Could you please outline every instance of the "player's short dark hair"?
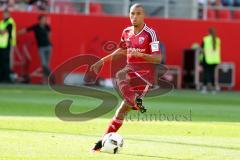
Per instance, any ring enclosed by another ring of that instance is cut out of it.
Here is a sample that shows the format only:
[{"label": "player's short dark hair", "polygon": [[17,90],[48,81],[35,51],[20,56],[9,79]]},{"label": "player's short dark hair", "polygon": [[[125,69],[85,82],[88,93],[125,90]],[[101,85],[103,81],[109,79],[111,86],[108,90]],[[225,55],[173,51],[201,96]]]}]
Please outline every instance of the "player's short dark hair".
[{"label": "player's short dark hair", "polygon": [[134,7],[138,8],[142,8],[144,11],[144,6],[143,5],[139,3],[136,3],[132,5],[131,8]]}]

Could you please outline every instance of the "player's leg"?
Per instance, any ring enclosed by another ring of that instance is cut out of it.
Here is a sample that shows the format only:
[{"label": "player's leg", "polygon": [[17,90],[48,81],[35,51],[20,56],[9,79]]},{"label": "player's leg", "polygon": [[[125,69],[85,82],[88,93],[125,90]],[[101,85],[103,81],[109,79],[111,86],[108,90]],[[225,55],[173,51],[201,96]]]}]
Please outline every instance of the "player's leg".
[{"label": "player's leg", "polygon": [[122,101],[121,105],[120,105],[115,114],[113,117],[113,118],[109,125],[107,130],[106,130],[105,134],[112,132],[117,132],[120,127],[121,127],[125,117],[130,110],[131,112],[131,107],[125,102],[127,101]]},{"label": "player's leg", "polygon": [[109,124],[107,129],[105,133],[102,137],[95,145],[92,150],[95,151],[99,151],[102,147],[102,139],[105,134],[112,132],[117,132],[118,130],[122,125],[125,117],[130,110],[131,112],[131,107],[125,102],[127,101],[122,101],[121,105],[120,105],[115,114],[113,118]]},{"label": "player's leg", "polygon": [[[121,70],[117,73],[117,77],[118,81],[117,80],[118,87],[120,92],[124,98],[124,100],[121,104],[119,108],[117,110],[106,131],[104,135],[111,132],[117,132],[120,127],[122,126],[124,118],[131,109],[138,110],[142,107],[144,108],[142,105],[142,101],[140,96],[139,98],[136,93],[140,92],[139,96],[143,93],[143,90],[138,91],[130,89],[135,87],[130,83],[131,77],[127,79],[127,74],[129,73],[129,69],[130,68],[126,67],[122,70]],[[95,151],[97,151],[101,149],[102,147],[102,137],[96,144],[92,150]],[[141,83],[136,83],[139,85],[141,85]]]},{"label": "player's leg", "polygon": [[[143,114],[142,110],[146,111],[146,110],[142,105],[142,100],[141,98],[137,98],[135,97],[135,93],[131,92],[123,92],[125,93],[129,93],[124,96],[126,96],[124,101],[122,102],[120,106],[117,110],[113,118],[109,124],[109,125],[104,135],[111,132],[117,132],[120,127],[122,126],[124,119],[128,112],[132,110],[132,109],[136,110],[140,110]],[[99,151],[102,147],[102,137],[95,145],[93,149],[91,150],[95,151]],[[143,94],[143,91],[141,90],[137,92],[141,93],[139,95]],[[132,98],[131,103],[127,102],[131,99],[129,98]],[[133,100],[134,102],[135,103],[131,104]],[[126,100],[127,98],[128,100],[128,101]],[[128,94],[131,93],[133,94]],[[135,107],[137,106],[138,108]]]},{"label": "player's leg", "polygon": [[140,85],[142,84],[136,81],[137,80],[136,76],[130,76],[132,75],[128,73],[133,71],[132,70],[130,66],[126,66],[125,68],[117,72],[116,76],[117,78],[116,82],[118,87],[119,92],[124,98],[125,103],[130,104],[127,106],[132,106],[132,109],[137,110],[139,109],[136,102],[137,94],[135,89],[134,91],[134,87],[138,85]]}]

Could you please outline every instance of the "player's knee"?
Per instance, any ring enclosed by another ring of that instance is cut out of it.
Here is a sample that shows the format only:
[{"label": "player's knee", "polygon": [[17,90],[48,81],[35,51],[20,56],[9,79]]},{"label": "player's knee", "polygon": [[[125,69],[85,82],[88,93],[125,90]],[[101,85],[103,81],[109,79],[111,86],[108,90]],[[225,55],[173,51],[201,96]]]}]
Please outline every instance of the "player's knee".
[{"label": "player's knee", "polygon": [[126,116],[129,111],[131,111],[131,107],[125,102],[123,102],[121,106],[120,106],[116,112],[115,116],[118,118],[123,119],[124,119],[125,115]]}]

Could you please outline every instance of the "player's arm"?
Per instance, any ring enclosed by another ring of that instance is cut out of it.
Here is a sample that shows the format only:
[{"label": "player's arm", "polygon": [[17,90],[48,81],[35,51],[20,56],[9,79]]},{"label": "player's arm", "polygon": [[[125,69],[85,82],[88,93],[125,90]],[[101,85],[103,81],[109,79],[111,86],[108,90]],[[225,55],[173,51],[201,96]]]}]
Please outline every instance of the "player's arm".
[{"label": "player's arm", "polygon": [[97,73],[99,69],[103,64],[103,63],[111,60],[112,58],[113,57],[117,55],[123,54],[125,55],[127,54],[127,50],[123,48],[119,48],[112,53],[104,57],[95,63],[90,67],[90,70],[95,72],[96,73]]},{"label": "player's arm", "polygon": [[129,55],[136,57],[138,57],[142,58],[148,62],[152,63],[156,63],[159,64],[160,63],[162,59],[161,54],[147,54],[139,52],[133,52]]},{"label": "player's arm", "polygon": [[100,61],[106,62],[111,60],[112,58],[113,57],[117,55],[124,54],[122,55],[126,55],[127,51],[128,50],[121,48],[119,48],[112,53],[102,58]]},{"label": "player's arm", "polygon": [[146,61],[154,63],[160,64],[160,63],[162,59],[162,58],[161,54],[153,54],[151,55],[147,54],[143,54],[143,57]]}]

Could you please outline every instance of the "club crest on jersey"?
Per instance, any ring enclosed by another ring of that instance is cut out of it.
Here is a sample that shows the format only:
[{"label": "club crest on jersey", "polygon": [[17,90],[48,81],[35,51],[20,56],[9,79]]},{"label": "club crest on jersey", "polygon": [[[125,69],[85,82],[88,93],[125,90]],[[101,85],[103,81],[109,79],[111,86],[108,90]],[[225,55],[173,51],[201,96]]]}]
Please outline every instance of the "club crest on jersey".
[{"label": "club crest on jersey", "polygon": [[145,39],[144,37],[139,37],[139,44],[143,44],[143,43]]}]

